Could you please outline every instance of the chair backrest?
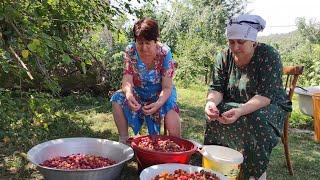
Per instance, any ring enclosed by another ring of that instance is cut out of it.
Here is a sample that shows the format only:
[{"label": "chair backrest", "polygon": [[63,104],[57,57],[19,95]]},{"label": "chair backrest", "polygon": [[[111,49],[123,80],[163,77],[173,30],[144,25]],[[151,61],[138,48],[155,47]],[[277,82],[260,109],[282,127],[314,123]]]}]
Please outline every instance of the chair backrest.
[{"label": "chair backrest", "polygon": [[283,67],[283,75],[285,75],[286,76],[285,87],[284,87],[286,91],[288,94],[289,99],[292,100],[292,98],[296,85],[299,75],[301,75],[303,72],[304,66],[300,66],[300,65],[298,66],[287,66]]}]

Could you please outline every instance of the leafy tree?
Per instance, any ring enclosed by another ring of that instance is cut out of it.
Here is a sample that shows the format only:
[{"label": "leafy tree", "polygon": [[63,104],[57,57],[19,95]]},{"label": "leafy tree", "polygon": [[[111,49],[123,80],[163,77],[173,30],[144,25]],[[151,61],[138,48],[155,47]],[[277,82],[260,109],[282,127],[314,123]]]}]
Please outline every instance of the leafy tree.
[{"label": "leafy tree", "polygon": [[318,22],[314,20],[310,20],[309,24],[307,24],[305,18],[298,18],[297,21],[298,30],[303,37],[311,43],[314,44],[320,44],[320,22]]},{"label": "leafy tree", "polygon": [[[101,57],[114,57],[109,55],[114,51],[109,52],[108,50],[112,49],[112,32],[118,31],[113,23],[117,17],[124,15],[126,13],[139,14],[139,11],[130,4],[130,0],[123,1],[115,0],[111,3],[107,0],[53,0],[39,1],[35,0],[31,1],[25,0],[5,0],[1,2],[0,13],[0,63],[1,85],[11,87],[18,82],[22,82],[19,86],[44,88],[49,89],[55,93],[59,93],[64,86],[65,78],[77,74],[79,78],[72,81],[81,80],[91,77],[87,82],[81,81],[84,83],[98,84],[109,77],[101,77],[96,78],[97,74],[111,75],[103,64]],[[140,2],[148,2],[152,0],[144,0]],[[102,41],[106,42],[98,44]]]},{"label": "leafy tree", "polygon": [[287,34],[271,35],[266,37],[260,38],[261,41],[276,46],[280,53],[283,61],[284,65],[304,65],[304,71],[303,75],[299,79],[299,86],[318,86],[320,83],[320,65],[319,61],[320,57],[320,32],[320,28],[319,23],[315,21],[311,21],[307,24],[304,18],[298,18],[297,21],[298,30]]},{"label": "leafy tree", "polygon": [[206,1],[194,0],[184,0],[180,1],[175,1],[172,3],[170,12],[165,11],[159,16],[162,22],[162,28],[161,32],[162,38],[172,49],[176,56],[176,59],[179,64],[179,67],[177,71],[177,79],[182,80],[185,85],[189,84],[189,82],[196,81],[202,77],[206,77],[206,82],[208,79],[210,68],[214,62],[214,57],[216,53],[224,48],[226,44],[225,31],[226,21],[232,16],[242,11],[246,1],[239,0],[235,1],[221,0]]}]

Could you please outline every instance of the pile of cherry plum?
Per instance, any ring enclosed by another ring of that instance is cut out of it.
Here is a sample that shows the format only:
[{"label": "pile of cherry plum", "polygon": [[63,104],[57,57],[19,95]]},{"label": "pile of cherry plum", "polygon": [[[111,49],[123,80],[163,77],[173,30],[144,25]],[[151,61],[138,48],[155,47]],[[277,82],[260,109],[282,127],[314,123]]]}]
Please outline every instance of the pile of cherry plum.
[{"label": "pile of cherry plum", "polygon": [[220,178],[216,176],[216,174],[202,170],[200,172],[196,172],[188,173],[188,172],[181,169],[178,169],[174,171],[174,173],[163,172],[153,177],[152,180],[219,180]]},{"label": "pile of cherry plum", "polygon": [[40,165],[52,168],[63,169],[69,170],[84,169],[93,169],[110,166],[111,165],[115,164],[117,163],[113,160],[99,156],[91,155],[75,154],[71,154],[73,155],[55,157],[51,159],[47,160],[40,164]]},{"label": "pile of cherry plum", "polygon": [[144,137],[143,139],[142,137],[138,145],[141,148],[145,150],[163,152],[181,152],[186,151],[186,148],[184,147],[179,145],[173,141],[169,139],[164,140],[156,137],[157,138]]}]

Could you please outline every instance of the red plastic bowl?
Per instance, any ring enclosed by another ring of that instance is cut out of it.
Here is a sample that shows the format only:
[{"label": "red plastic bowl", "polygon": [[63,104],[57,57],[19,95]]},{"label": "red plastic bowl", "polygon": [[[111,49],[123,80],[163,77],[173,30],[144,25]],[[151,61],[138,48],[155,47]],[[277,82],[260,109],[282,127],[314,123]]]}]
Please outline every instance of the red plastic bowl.
[{"label": "red plastic bowl", "polygon": [[[177,163],[188,164],[189,161],[192,154],[196,152],[197,148],[192,142],[184,139],[171,136],[157,135],[149,135],[145,136],[141,136],[136,138],[132,138],[131,145],[134,151],[140,167],[145,168],[154,165],[158,164],[171,163]],[[180,147],[184,147],[187,151],[177,152],[163,152],[147,150],[140,147],[138,145],[142,138],[144,138],[148,136],[151,138],[158,138],[161,140],[170,140],[174,142],[180,146]]]}]

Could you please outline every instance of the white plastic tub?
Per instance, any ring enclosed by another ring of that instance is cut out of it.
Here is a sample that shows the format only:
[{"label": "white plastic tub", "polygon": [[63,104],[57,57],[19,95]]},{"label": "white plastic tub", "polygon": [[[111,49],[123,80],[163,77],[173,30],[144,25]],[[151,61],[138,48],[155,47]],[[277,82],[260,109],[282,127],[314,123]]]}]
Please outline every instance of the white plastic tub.
[{"label": "white plastic tub", "polygon": [[202,149],[200,151],[203,157],[202,162],[203,167],[209,169],[219,172],[228,177],[229,180],[236,180],[238,177],[240,171],[240,167],[243,161],[243,155],[239,152],[233,149],[226,147],[214,145],[204,145]]},{"label": "white plastic tub", "polygon": [[320,92],[320,86],[312,86],[310,87],[306,87],[305,90],[302,89],[298,87],[297,88],[296,87],[294,92],[298,94],[299,108],[301,112],[307,115],[312,116],[313,116],[313,105],[312,96],[315,92],[316,93]]}]

